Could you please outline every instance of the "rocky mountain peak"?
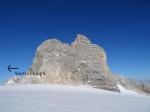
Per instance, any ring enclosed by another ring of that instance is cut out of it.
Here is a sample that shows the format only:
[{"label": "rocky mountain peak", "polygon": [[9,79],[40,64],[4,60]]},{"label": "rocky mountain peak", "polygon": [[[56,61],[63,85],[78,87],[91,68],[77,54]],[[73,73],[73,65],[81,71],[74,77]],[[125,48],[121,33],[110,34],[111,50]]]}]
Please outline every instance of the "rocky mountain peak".
[{"label": "rocky mountain peak", "polygon": [[52,38],[54,39],[49,39],[44,41],[42,44],[61,44],[61,40],[60,42],[58,39]]},{"label": "rocky mountain peak", "polygon": [[89,38],[84,35],[82,34],[77,34],[77,36],[74,42],[72,43],[75,44],[91,44],[91,41],[88,39]]},{"label": "rocky mountain peak", "polygon": [[73,43],[71,47],[67,44],[63,43],[56,39],[53,39],[47,40],[40,45],[37,50],[32,64],[30,69],[29,70],[30,73],[39,73],[43,72],[46,74],[43,76],[37,76],[29,75],[24,77],[21,81],[21,83],[29,83],[33,84],[33,83],[37,84],[41,83],[43,84],[47,83],[52,84],[57,84],[86,85],[90,85],[94,87],[106,89],[108,90],[119,91],[118,86],[117,88],[116,84],[112,78],[113,76],[106,62],[106,54],[104,50],[99,46],[91,43],[89,39],[85,36],[81,34],[78,34],[77,37]]},{"label": "rocky mountain peak", "polygon": [[[71,46],[56,39],[50,39],[45,41],[38,47],[32,64],[29,70],[27,71],[31,74],[23,77],[21,80],[17,78],[13,78],[6,83],[7,84],[14,84],[12,83],[19,84],[54,84],[75,85],[89,85],[93,87],[109,90],[114,91],[119,91],[117,84],[123,85],[125,88],[142,92],[150,93],[150,86],[148,85],[142,84],[133,80],[130,80],[126,78],[114,75],[109,68],[107,64],[107,56],[104,49],[98,45],[91,43],[89,39],[85,36],[81,34],[78,34],[77,37]],[[40,73],[44,73],[46,75],[39,75]],[[35,74],[36,72],[36,75],[32,75]]]}]

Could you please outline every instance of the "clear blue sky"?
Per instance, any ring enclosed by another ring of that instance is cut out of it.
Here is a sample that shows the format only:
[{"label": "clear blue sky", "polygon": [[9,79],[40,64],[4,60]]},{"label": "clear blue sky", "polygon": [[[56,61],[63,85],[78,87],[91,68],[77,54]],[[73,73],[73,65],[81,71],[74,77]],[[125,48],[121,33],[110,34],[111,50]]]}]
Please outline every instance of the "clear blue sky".
[{"label": "clear blue sky", "polygon": [[99,44],[106,50],[108,57],[108,63],[112,71],[115,73],[124,75],[124,76],[136,79],[150,79],[150,2],[146,0],[90,0],[92,1],[84,0],[32,0],[1,0],[0,3],[0,81],[2,82],[10,77],[15,74],[7,72],[7,67],[9,64],[15,67],[20,67],[19,71],[26,71],[31,64],[37,47],[41,42],[52,37],[56,37],[64,42],[71,43],[75,38],[77,33],[81,33],[87,35],[93,43]]}]

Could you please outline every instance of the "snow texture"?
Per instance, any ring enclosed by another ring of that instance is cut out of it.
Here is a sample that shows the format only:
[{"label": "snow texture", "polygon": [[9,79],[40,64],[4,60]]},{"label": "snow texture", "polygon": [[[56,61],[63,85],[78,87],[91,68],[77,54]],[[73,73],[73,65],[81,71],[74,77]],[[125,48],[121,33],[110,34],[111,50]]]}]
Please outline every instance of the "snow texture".
[{"label": "snow texture", "polygon": [[86,86],[87,87],[82,86],[78,87],[73,86],[51,85],[18,85],[14,86],[0,86],[0,112],[150,112],[150,97],[138,94],[136,94],[123,88],[122,86],[118,85],[122,93],[118,93],[110,91],[100,90],[102,89],[96,89]]},{"label": "snow texture", "polygon": [[122,85],[117,84],[118,87],[121,93],[126,94],[132,95],[130,94],[135,95],[143,95],[134,91],[125,89]]}]

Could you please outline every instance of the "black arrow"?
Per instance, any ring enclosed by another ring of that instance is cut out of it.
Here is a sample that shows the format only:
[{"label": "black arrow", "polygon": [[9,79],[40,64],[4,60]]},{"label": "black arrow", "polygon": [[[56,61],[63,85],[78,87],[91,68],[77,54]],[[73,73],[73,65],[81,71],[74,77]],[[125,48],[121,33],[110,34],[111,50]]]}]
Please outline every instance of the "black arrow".
[{"label": "black arrow", "polygon": [[20,69],[18,68],[11,67],[9,64],[8,68],[8,72],[9,70],[11,73],[11,69]]}]

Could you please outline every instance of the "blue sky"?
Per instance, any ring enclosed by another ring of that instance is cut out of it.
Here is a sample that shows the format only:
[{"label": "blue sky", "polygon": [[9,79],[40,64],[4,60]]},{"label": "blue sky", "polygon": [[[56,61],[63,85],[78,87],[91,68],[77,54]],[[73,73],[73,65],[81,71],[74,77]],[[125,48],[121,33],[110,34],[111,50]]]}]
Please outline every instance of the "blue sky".
[{"label": "blue sky", "polygon": [[57,38],[63,42],[70,43],[73,41],[78,33],[84,34],[89,37],[92,42],[98,44],[103,47],[106,51],[108,56],[108,63],[111,69],[114,73],[124,75],[124,76],[140,80],[145,79],[150,79],[150,2],[147,0],[81,0],[18,0],[1,0],[0,3],[0,64],[0,83],[6,80],[10,77],[14,75],[14,73],[9,73],[7,70],[7,66],[10,65],[21,68],[18,71],[26,71],[31,64],[37,47],[41,42],[47,39],[53,38]]}]

